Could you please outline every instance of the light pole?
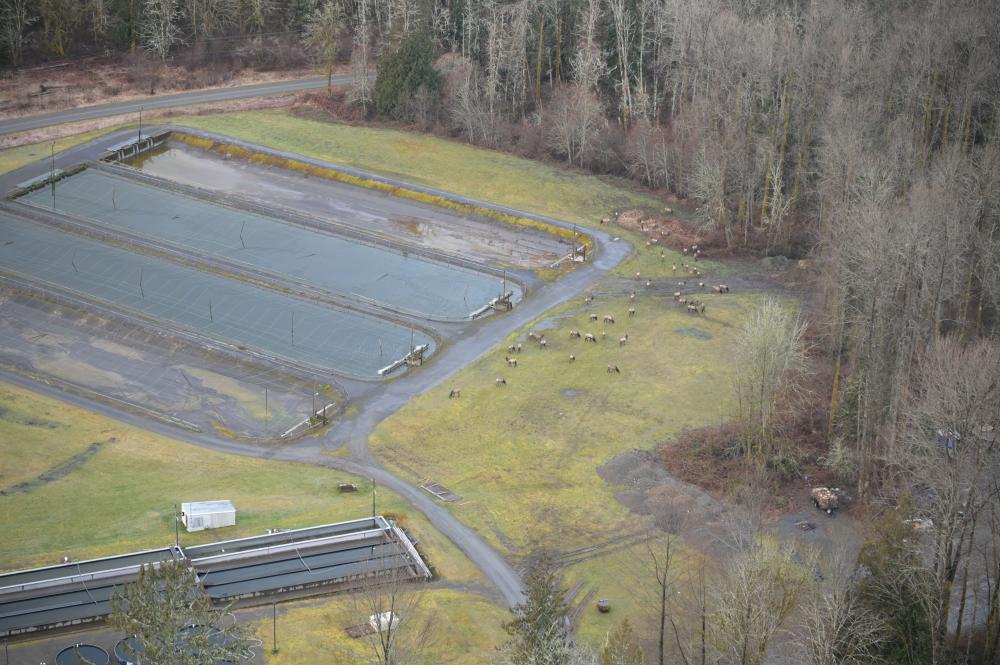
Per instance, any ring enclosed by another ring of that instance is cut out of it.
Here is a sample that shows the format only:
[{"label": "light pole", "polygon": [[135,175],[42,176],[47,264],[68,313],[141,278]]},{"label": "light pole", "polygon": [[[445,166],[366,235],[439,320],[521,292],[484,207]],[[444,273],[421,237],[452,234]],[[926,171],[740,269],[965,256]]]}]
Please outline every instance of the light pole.
[{"label": "light pole", "polygon": [[139,129],[138,140],[141,144],[142,136],[142,106],[139,106],[138,110],[139,114]]}]

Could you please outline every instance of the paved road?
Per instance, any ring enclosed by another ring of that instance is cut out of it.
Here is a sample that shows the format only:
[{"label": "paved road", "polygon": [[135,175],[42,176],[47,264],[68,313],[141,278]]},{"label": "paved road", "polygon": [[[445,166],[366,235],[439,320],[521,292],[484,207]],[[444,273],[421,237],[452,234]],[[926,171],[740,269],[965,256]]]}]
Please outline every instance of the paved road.
[{"label": "paved road", "polygon": [[[144,110],[159,109],[254,97],[278,95],[326,86],[327,77],[311,77],[290,81],[282,81],[167,95],[146,96],[126,101],[91,106],[49,113],[21,117],[0,121],[0,134],[19,132],[57,124],[86,120],[134,112],[141,106]],[[340,85],[350,82],[350,76],[338,76],[333,78],[333,84]]]},{"label": "paved road", "polygon": [[[591,261],[553,282],[544,284],[511,312],[469,325],[425,366],[398,379],[380,384],[360,401],[355,415],[339,423],[321,439],[309,439],[287,446],[263,446],[239,442],[206,433],[192,433],[39,383],[0,371],[0,378],[59,399],[201,447],[239,455],[320,465],[375,479],[380,485],[396,491],[468,556],[495,586],[510,607],[524,600],[520,576],[499,553],[424,491],[393,475],[380,464],[368,448],[368,436],[381,421],[398,411],[414,396],[438,387],[460,370],[488,352],[509,335],[554,307],[575,297],[584,289],[598,281],[626,257],[632,248],[628,242],[614,239],[601,231],[591,230],[597,249]],[[328,167],[435,194],[445,194],[454,199],[538,219],[559,226],[571,228],[569,223],[455,195],[336,165],[323,163]],[[69,165],[63,161],[92,159],[116,134],[57,155],[57,166]],[[23,179],[45,172],[48,165],[42,160],[0,178],[0,189],[4,190]],[[346,445],[348,457],[332,457],[325,453]]]}]

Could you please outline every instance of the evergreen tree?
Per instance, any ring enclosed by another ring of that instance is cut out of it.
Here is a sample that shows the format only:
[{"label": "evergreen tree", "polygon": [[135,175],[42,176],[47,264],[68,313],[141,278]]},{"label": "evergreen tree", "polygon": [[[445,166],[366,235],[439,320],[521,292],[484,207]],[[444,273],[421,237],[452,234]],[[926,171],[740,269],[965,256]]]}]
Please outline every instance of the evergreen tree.
[{"label": "evergreen tree", "polygon": [[136,581],[116,589],[111,600],[112,613],[110,622],[116,628],[136,637],[143,650],[143,654],[129,654],[141,665],[201,665],[226,661],[239,662],[253,658],[250,635],[245,627],[236,625],[227,617],[229,608],[215,609],[200,585],[196,573],[181,562],[166,561],[156,565],[143,566]]},{"label": "evergreen tree", "polygon": [[635,641],[633,631],[629,621],[625,618],[608,632],[600,655],[600,665],[644,665],[644,658],[642,650]]},{"label": "evergreen tree", "polygon": [[416,30],[406,35],[396,50],[384,56],[378,66],[375,88],[375,103],[378,114],[385,117],[406,121],[413,120],[418,108],[415,102],[420,98],[436,100],[440,84],[439,75],[434,67],[435,51],[430,33],[425,30]]},{"label": "evergreen tree", "polygon": [[510,665],[569,665],[574,658],[565,601],[565,592],[560,575],[550,554],[542,552],[532,556],[525,578],[526,600],[512,609],[513,619],[503,627],[512,638],[501,648],[506,662]]}]

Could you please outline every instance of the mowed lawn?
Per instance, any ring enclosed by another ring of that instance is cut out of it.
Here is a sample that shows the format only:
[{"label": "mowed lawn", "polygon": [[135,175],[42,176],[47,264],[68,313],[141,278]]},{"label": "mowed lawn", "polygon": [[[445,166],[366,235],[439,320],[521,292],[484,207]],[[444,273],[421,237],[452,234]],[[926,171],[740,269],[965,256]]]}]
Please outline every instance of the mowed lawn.
[{"label": "mowed lawn", "polygon": [[284,150],[385,175],[471,197],[581,224],[594,225],[614,209],[636,205],[663,206],[656,198],[631,187],[629,181],[599,178],[593,175],[429,135],[379,128],[362,127],[305,119],[280,109],[200,116],[185,116],[172,119],[175,124],[193,127]]},{"label": "mowed lawn", "polygon": [[[555,310],[435,390],[418,397],[376,429],[370,443],[381,458],[415,480],[428,478],[442,483],[465,498],[453,511],[502,549],[506,539],[520,552],[539,539],[547,539],[563,550],[591,544],[593,539],[627,527],[626,513],[613,498],[614,488],[597,477],[596,468],[618,453],[636,448],[647,449],[683,429],[718,421],[732,403],[730,348],[738,325],[754,297],[706,295],[706,316],[692,315],[668,297],[638,297],[635,318],[627,318],[628,298],[600,298],[586,305],[581,298]],[[520,341],[524,347],[515,369],[506,365],[507,345]],[[524,336],[533,328],[545,333],[549,348],[543,350]],[[570,338],[569,330],[594,333],[597,344]],[[589,321],[589,312],[616,317],[613,325]],[[450,387],[461,388],[461,399],[448,399]],[[608,374],[607,365],[618,365],[621,374]],[[508,385],[496,388],[495,378],[504,376]],[[618,340],[627,333],[629,341],[621,347]]]},{"label": "mowed lawn", "polygon": [[[237,526],[191,534],[181,530],[182,545],[260,534],[270,527],[291,528],[361,518],[371,513],[371,483],[338,471],[300,464],[260,460],[218,453],[162,437],[12,386],[0,383],[0,455],[4,494],[0,496],[0,569],[50,565],[66,556],[81,559],[171,544],[174,539],[173,505],[186,501],[231,499],[238,509]],[[380,488],[377,495],[378,511],[395,514],[412,533],[441,575],[454,582],[479,581],[479,571],[452,545],[394,493]],[[98,451],[61,477],[45,480],[38,477],[83,451],[94,441],[105,442]],[[359,493],[338,494],[339,482],[359,483]],[[35,479],[40,481],[26,490],[9,493],[11,486]]]},{"label": "mowed lawn", "polygon": [[[433,663],[443,665],[478,665],[489,662],[493,650],[507,638],[501,625],[510,618],[507,611],[473,593],[447,589],[434,588],[420,591],[412,606],[409,596],[404,602],[405,607],[412,607],[413,611],[400,612],[401,623],[400,644],[406,646],[416,643],[421,645],[419,655],[407,653],[406,663]],[[369,662],[374,655],[368,638],[350,638],[343,629],[349,626],[365,623],[369,614],[362,604],[344,596],[338,596],[318,602],[314,600],[287,604],[278,608],[277,625],[279,653],[272,654],[272,622],[270,614],[254,623],[257,637],[263,642],[264,661],[269,665],[313,665],[317,664],[346,665]]]}]

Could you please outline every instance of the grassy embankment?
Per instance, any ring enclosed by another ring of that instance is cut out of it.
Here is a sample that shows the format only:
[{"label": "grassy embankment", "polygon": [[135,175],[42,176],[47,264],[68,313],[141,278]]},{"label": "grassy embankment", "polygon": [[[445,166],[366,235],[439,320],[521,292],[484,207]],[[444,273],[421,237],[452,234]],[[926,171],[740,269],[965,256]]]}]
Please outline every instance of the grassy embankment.
[{"label": "grassy embankment", "polygon": [[[0,174],[8,172],[49,156],[52,149],[52,140],[38,143],[31,144],[0,150]],[[122,126],[115,126],[69,136],[55,140],[55,151],[59,152],[74,147],[120,128]]]}]

